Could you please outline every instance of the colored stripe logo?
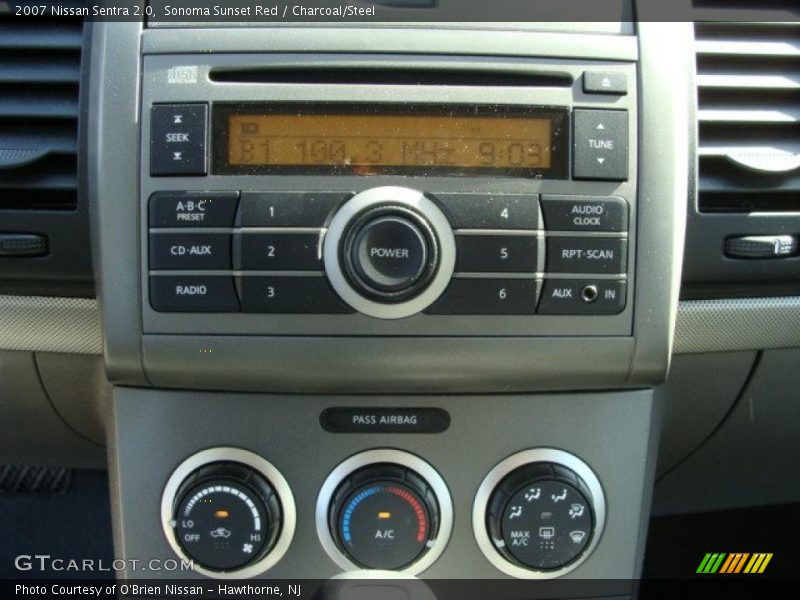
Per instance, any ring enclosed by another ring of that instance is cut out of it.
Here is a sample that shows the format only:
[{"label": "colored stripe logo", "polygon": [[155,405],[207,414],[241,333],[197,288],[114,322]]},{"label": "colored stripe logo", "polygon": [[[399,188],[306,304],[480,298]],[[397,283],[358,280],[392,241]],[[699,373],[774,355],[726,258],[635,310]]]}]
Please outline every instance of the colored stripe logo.
[{"label": "colored stripe logo", "polygon": [[702,574],[760,574],[764,572],[767,566],[773,557],[773,553],[706,553],[695,573]]}]

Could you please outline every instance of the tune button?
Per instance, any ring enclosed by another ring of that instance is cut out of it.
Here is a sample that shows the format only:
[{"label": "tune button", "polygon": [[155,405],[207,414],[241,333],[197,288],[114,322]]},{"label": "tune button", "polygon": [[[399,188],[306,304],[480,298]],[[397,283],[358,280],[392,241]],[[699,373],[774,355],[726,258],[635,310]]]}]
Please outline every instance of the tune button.
[{"label": "tune button", "polygon": [[422,216],[411,210],[397,206],[383,206],[366,212],[356,219],[344,240],[342,253],[346,271],[353,285],[365,296],[387,302],[398,302],[416,295],[427,286],[435,272],[438,258],[438,250],[435,236]]}]

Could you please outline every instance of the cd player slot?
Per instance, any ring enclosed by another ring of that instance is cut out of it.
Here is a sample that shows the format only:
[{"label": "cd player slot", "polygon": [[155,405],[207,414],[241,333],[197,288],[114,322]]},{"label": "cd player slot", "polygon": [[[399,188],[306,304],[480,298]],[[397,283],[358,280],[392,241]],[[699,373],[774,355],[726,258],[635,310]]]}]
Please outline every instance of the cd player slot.
[{"label": "cd player slot", "polygon": [[573,85],[573,77],[562,73],[534,73],[517,70],[426,67],[408,67],[393,65],[383,65],[375,67],[343,67],[329,66],[297,67],[297,65],[283,64],[243,68],[220,67],[212,69],[209,74],[210,81],[221,83],[278,84],[299,84],[382,85],[415,85],[502,87],[550,87],[567,88]]}]

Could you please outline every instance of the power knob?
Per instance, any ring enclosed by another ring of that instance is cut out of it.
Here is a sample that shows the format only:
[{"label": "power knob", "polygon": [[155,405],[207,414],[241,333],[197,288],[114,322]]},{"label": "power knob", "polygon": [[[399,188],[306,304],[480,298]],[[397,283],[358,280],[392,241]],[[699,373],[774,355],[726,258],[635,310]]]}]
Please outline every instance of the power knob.
[{"label": "power knob", "polygon": [[448,220],[436,204],[419,191],[403,187],[388,186],[369,189],[354,196],[339,209],[330,223],[323,242],[323,255],[326,273],[334,289],[345,302],[361,313],[378,318],[393,319],[407,317],[422,311],[435,301],[449,284],[455,266],[455,241]]}]

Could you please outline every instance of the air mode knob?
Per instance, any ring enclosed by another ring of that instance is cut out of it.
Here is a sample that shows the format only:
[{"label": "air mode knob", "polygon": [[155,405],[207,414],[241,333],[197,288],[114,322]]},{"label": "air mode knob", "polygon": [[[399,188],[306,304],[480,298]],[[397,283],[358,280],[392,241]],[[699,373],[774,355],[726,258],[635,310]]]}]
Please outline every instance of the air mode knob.
[{"label": "air mode knob", "polygon": [[595,519],[591,493],[586,483],[572,470],[559,464],[541,462],[523,466],[509,473],[496,487],[490,498],[487,509],[487,524],[490,537],[497,550],[510,562],[526,569],[545,571],[561,569],[578,559],[588,547],[594,534]]}]

